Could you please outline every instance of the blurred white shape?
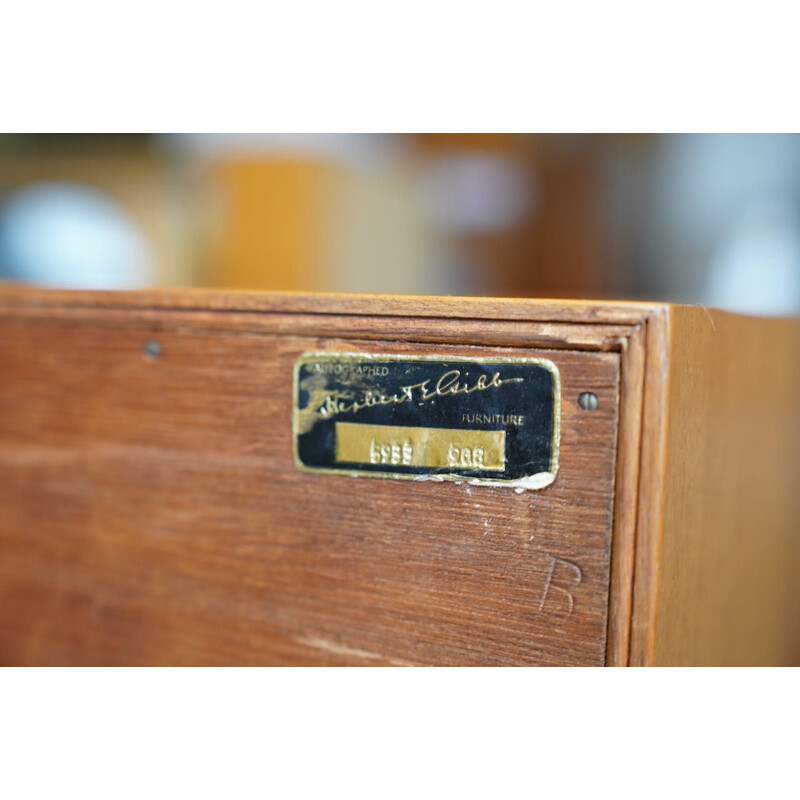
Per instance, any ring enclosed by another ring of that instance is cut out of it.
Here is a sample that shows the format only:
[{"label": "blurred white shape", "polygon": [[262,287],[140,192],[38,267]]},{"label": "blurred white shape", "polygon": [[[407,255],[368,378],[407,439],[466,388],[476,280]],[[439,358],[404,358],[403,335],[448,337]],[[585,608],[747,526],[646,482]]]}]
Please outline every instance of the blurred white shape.
[{"label": "blurred white shape", "polygon": [[[785,269],[772,259],[792,258],[776,253],[794,249],[792,228],[800,217],[800,136],[793,134],[669,134],[655,138],[653,173],[648,177],[653,192],[643,208],[644,220],[640,231],[643,262],[648,266],[641,273],[641,291],[652,298],[717,305],[762,314],[784,290],[776,288],[786,280]],[[793,301],[787,299],[774,309],[788,309]],[[747,265],[744,258],[753,258],[758,251],[760,259]],[[768,246],[773,254],[767,262],[763,257]],[[786,215],[793,217],[787,227]]]},{"label": "blurred white shape", "polygon": [[748,214],[735,229],[731,237],[714,255],[709,266],[708,304],[722,309],[760,315],[786,315],[800,312],[800,232],[792,217],[791,208],[762,207]]},{"label": "blurred white shape", "polygon": [[439,158],[427,170],[423,184],[426,208],[430,218],[442,228],[459,234],[496,233],[508,229],[523,217],[532,199],[532,191],[525,174],[509,158],[477,153],[453,155]]},{"label": "blurred white shape", "polygon": [[0,208],[0,277],[62,288],[127,289],[148,286],[154,282],[154,259],[149,246],[137,226],[120,207],[99,191],[79,184],[59,183],[40,183],[31,185],[14,193]]}]

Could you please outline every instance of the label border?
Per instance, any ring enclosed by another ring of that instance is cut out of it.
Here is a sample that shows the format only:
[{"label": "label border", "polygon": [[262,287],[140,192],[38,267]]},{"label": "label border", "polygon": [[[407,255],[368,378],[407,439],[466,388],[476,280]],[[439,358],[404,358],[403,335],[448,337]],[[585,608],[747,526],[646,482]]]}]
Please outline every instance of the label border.
[{"label": "label border", "polygon": [[[559,370],[554,362],[546,358],[532,357],[491,356],[487,357],[430,354],[408,355],[326,351],[310,351],[302,353],[294,362],[292,380],[292,453],[295,468],[304,473],[417,481],[427,480],[456,482],[487,486],[501,486],[518,490],[544,488],[554,481],[558,473],[560,449],[561,415],[561,383]],[[472,478],[468,475],[448,474],[427,475],[372,471],[362,471],[349,468],[325,467],[311,467],[301,461],[298,454],[298,407],[299,393],[298,378],[301,365],[321,360],[337,361],[344,360],[409,362],[418,361],[454,361],[481,364],[528,364],[541,366],[551,373],[553,380],[553,434],[551,440],[551,455],[549,471],[550,480],[537,487],[521,485],[525,478],[508,479],[494,478]]]}]

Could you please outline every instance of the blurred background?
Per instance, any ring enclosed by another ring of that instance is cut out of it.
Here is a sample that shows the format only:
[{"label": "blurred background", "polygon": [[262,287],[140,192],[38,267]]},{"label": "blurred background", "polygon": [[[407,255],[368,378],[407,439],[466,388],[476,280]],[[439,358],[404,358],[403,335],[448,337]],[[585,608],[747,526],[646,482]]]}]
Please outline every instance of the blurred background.
[{"label": "blurred background", "polygon": [[694,303],[758,314],[800,313],[800,135],[715,134],[681,135],[358,134],[195,135],[0,135],[0,280],[73,288],[138,288],[154,286],[207,286],[236,289],[647,299]]}]

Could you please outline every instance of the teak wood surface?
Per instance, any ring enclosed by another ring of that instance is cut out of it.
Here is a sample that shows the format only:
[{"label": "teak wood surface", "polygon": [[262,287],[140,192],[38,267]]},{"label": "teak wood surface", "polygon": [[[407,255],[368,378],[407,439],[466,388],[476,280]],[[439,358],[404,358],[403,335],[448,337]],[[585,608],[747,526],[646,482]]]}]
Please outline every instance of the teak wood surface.
[{"label": "teak wood surface", "polygon": [[[267,295],[225,292],[59,292],[6,287],[0,293],[0,658],[4,664],[572,664],[798,663],[798,445],[797,397],[800,332],[797,322],[747,319],[705,310],[653,304],[468,299]],[[518,494],[506,488],[301,473],[292,465],[292,363],[301,353],[316,350],[395,354],[546,356],[557,364],[562,380],[561,456],[557,480],[546,489]],[[584,412],[576,402],[583,390],[598,394],[598,409]],[[146,355],[144,344],[157,340],[161,355]]]}]

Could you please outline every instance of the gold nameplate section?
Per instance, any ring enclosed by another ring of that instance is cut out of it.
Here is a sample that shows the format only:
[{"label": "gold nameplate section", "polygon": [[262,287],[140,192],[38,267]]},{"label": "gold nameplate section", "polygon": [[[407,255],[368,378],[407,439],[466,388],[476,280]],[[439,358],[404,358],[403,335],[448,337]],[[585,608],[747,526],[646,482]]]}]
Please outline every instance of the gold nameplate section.
[{"label": "gold nameplate section", "polygon": [[465,469],[504,472],[506,464],[505,431],[436,428],[363,424],[335,422],[335,457],[337,463],[367,464],[418,467]]}]

